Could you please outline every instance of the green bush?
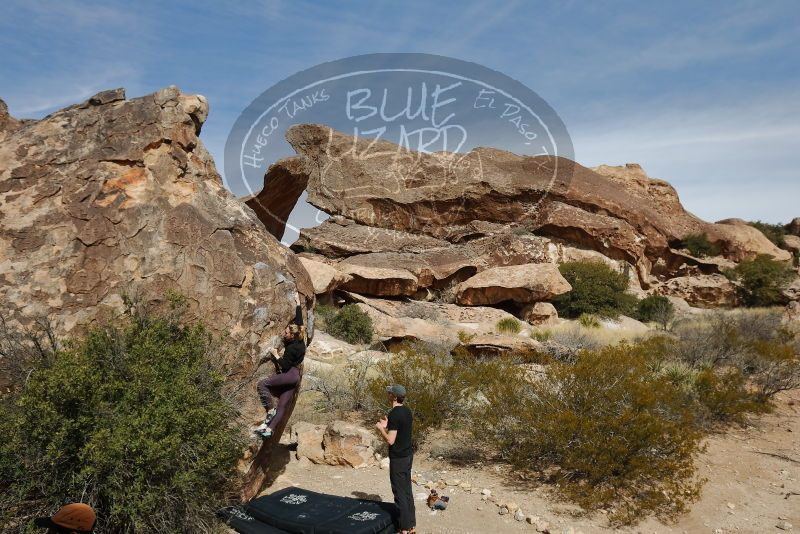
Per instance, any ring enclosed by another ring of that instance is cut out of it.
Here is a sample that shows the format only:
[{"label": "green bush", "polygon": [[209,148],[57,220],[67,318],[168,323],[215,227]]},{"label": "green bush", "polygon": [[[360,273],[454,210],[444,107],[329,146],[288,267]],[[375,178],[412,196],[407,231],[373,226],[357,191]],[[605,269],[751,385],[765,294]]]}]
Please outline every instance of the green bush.
[{"label": "green bush", "polygon": [[660,295],[652,294],[639,301],[637,307],[636,318],[641,321],[646,322],[654,322],[666,329],[674,318],[675,314],[675,309],[673,304],[666,296]]},{"label": "green bush", "polygon": [[547,329],[532,329],[530,332],[530,337],[540,342],[547,342],[552,338],[553,334],[551,330]]},{"label": "green bush", "polygon": [[137,533],[210,532],[215,526],[214,512],[222,505],[236,478],[236,464],[244,446],[242,430],[232,425],[237,413],[223,391],[223,376],[210,365],[211,338],[202,325],[184,325],[176,308],[168,314],[130,313],[106,326],[91,327],[84,336],[71,340],[48,361],[37,361],[17,398],[0,412],[0,429],[4,435],[0,453],[0,529],[4,532],[30,532],[29,517],[50,513],[65,501],[84,501],[94,506],[99,513],[98,533]]},{"label": "green bush", "polygon": [[689,234],[681,242],[681,247],[687,249],[692,256],[699,257],[716,256],[721,253],[721,249],[718,243],[710,241],[706,234]]},{"label": "green bush", "polygon": [[[444,427],[454,429],[463,428],[473,420],[477,409],[485,405],[487,392],[508,377],[518,374],[520,358],[500,357],[478,361],[466,351],[456,348],[451,355],[443,351],[434,352],[423,344],[418,342],[404,344],[395,357],[379,362],[374,369],[375,373],[369,380],[368,389],[372,399],[371,406],[380,406],[384,414],[387,407],[387,395],[384,389],[390,384],[403,384],[408,392],[406,403],[414,414],[414,441],[415,447],[432,431]],[[379,414],[369,414],[373,417]]]},{"label": "green bush", "polygon": [[520,322],[513,318],[508,317],[498,321],[496,324],[496,329],[498,333],[505,334],[519,334],[521,330],[521,326]]},{"label": "green bush", "polygon": [[752,392],[748,390],[746,378],[737,368],[722,370],[709,367],[697,373],[694,380],[691,391],[698,406],[696,413],[699,426],[709,427],[721,423],[743,423],[745,416],[749,413],[766,411],[768,407],[755,396]]},{"label": "green bush", "polygon": [[363,343],[368,343],[372,341],[373,333],[373,326],[370,316],[356,305],[352,304],[348,304],[343,307],[333,316],[326,320],[327,333],[337,338],[352,344]]},{"label": "green bush", "polygon": [[323,304],[318,304],[314,307],[316,327],[324,331],[327,331],[329,322],[337,313],[337,308],[331,305]]},{"label": "green bush", "polygon": [[760,221],[749,222],[748,224],[754,227],[763,233],[772,243],[781,248],[786,247],[785,237],[787,233],[785,224],[775,224],[767,223]]},{"label": "green bush", "polygon": [[604,263],[583,261],[565,263],[559,266],[559,270],[572,287],[571,291],[554,299],[553,303],[557,309],[560,316],[570,318],[576,318],[585,313],[598,315],[602,317],[615,318],[621,314],[631,314],[635,308],[636,297],[627,293],[629,281],[626,275],[613,269]]},{"label": "green bush", "polygon": [[680,512],[698,495],[699,485],[695,479],[694,459],[700,450],[701,434],[695,426],[691,408],[684,403],[685,395],[664,376],[652,373],[645,347],[623,345],[596,351],[583,351],[575,364],[551,363],[546,380],[527,381],[511,375],[486,391],[488,402],[475,427],[475,437],[494,446],[506,460],[519,469],[551,470],[553,466],[561,469],[556,481],[564,496],[589,510],[613,508],[612,522],[633,523],[648,513],[669,517]]},{"label": "green bush", "polygon": [[585,313],[580,316],[578,320],[581,326],[588,328],[597,329],[595,328],[600,328],[600,321],[594,314]]},{"label": "green bush", "polygon": [[784,262],[776,261],[771,256],[762,254],[753,259],[740,262],[733,270],[733,275],[741,284],[743,301],[749,306],[771,306],[785,303],[786,298],[782,293],[793,279],[795,274],[790,265]]}]

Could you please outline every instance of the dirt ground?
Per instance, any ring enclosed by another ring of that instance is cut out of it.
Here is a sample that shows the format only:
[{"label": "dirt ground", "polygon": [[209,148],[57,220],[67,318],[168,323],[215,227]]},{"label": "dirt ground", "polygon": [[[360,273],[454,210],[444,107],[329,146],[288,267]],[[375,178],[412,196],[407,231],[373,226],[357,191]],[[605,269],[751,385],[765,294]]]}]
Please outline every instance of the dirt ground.
[{"label": "dirt ground", "polygon": [[[415,457],[415,471],[429,480],[458,479],[471,483],[473,494],[457,489],[443,491],[452,498],[449,508],[442,512],[431,512],[425,505],[426,489],[416,485],[418,533],[423,534],[500,534],[537,531],[534,526],[499,513],[496,505],[481,500],[480,489],[488,488],[498,499],[517,502],[526,515],[536,515],[549,522],[550,532],[584,534],[616,532],[649,534],[654,533],[780,533],[791,523],[795,532],[800,532],[800,390],[778,395],[775,413],[754,420],[751,426],[710,437],[707,451],[699,458],[699,475],[707,479],[699,501],[673,524],[666,525],[649,518],[633,528],[615,529],[609,527],[603,515],[575,516],[574,509],[549,498],[547,488],[523,489],[513,487],[493,466],[474,463],[466,467],[454,466],[423,452]],[[312,465],[297,460],[287,447],[281,446],[274,459],[273,481],[265,493],[290,486],[301,486],[308,489],[337,495],[392,500],[387,471],[376,466],[360,469]]]}]

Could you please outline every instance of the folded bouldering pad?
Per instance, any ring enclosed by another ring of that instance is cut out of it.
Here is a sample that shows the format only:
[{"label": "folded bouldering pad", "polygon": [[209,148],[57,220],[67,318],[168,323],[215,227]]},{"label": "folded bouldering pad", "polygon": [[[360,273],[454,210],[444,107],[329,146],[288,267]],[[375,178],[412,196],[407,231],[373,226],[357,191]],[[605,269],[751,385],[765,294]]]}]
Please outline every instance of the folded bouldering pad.
[{"label": "folded bouldering pad", "polygon": [[254,499],[242,507],[233,509],[226,509],[225,515],[228,523],[234,530],[243,534],[383,534],[394,533],[397,513],[395,504],[323,494],[295,487],[291,487]]}]

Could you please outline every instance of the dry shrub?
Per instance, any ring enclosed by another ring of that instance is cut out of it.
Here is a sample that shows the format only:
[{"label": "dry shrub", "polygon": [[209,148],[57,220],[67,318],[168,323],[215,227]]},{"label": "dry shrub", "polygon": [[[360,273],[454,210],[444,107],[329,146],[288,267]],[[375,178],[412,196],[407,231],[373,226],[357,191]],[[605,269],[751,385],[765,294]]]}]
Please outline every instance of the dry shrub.
[{"label": "dry shrub", "polygon": [[548,380],[529,382],[518,377],[508,377],[486,391],[488,403],[475,429],[476,436],[493,444],[508,461],[518,468],[546,470],[552,466],[561,467],[558,485],[564,496],[589,510],[612,508],[611,520],[620,523],[631,523],[650,513],[668,517],[681,512],[698,494],[700,485],[694,478],[694,459],[700,450],[701,434],[695,426],[695,419],[678,388],[663,376],[652,373],[645,348],[623,344],[596,351],[584,351],[574,364],[554,363],[549,367]]},{"label": "dry shrub", "polygon": [[522,328],[519,321],[511,317],[507,317],[500,320],[496,323],[495,328],[498,333],[505,334],[519,334]]},{"label": "dry shrub", "polygon": [[455,428],[462,427],[470,421],[476,408],[484,405],[487,391],[503,380],[506,375],[514,374],[515,368],[510,360],[503,358],[491,360],[478,361],[465,352],[457,350],[452,354],[444,352],[430,352],[425,345],[417,343],[406,343],[394,358],[376,364],[376,376],[369,380],[369,390],[374,404],[386,406],[386,386],[390,384],[402,384],[409,390],[406,403],[414,414],[414,440],[417,445],[433,430],[445,427]]},{"label": "dry shrub", "polygon": [[672,346],[673,357],[684,361],[698,369],[715,368],[734,369],[755,386],[761,402],[766,402],[778,392],[800,387],[800,357],[798,353],[800,338],[796,332],[783,324],[780,312],[772,310],[741,310],[732,312],[721,312],[710,314],[705,321],[694,321],[690,324],[683,324],[676,328],[677,339]]}]

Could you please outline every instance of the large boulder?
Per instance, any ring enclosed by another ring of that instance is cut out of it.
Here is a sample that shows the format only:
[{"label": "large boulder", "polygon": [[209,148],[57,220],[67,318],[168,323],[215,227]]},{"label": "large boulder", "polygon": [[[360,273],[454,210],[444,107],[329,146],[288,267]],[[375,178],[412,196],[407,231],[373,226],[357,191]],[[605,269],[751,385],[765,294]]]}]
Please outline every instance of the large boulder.
[{"label": "large boulder", "polygon": [[357,306],[371,318],[374,334],[378,340],[385,342],[422,341],[426,342],[448,344],[453,342],[457,337],[457,332],[446,326],[427,319],[406,317],[394,317],[368,304],[358,302]]},{"label": "large boulder", "polygon": [[541,343],[526,336],[522,335],[483,334],[472,337],[461,342],[461,346],[474,356],[478,357],[483,356],[498,356],[510,354],[522,355],[534,353],[542,353],[546,352]]},{"label": "large boulder", "polygon": [[353,264],[342,264],[337,267],[350,279],[342,285],[343,289],[367,295],[382,296],[413,296],[418,291],[418,280],[412,273],[402,268],[380,267],[375,267]]},{"label": "large boulder", "polygon": [[17,120],[9,114],[7,104],[0,98],[0,141],[9,133],[20,127],[20,121]]},{"label": "large boulder", "polygon": [[[298,155],[273,164],[265,175],[264,193],[257,195],[268,211],[281,211],[284,199],[271,200],[271,194],[288,176],[297,176],[296,184],[305,184],[309,202],[330,214],[346,218],[358,226],[346,238],[332,237],[313,242],[317,232],[307,231],[298,244],[335,249],[339,254],[400,251],[401,247],[390,248],[361,227],[403,233],[402,248],[408,244],[408,235],[423,236],[453,243],[467,242],[478,237],[521,229],[534,230],[538,235],[559,239],[633,265],[642,284],[649,285],[652,265],[666,257],[665,265],[674,270],[682,266],[681,257],[673,258],[672,248],[689,234],[706,234],[720,243],[726,256],[737,260],[760,253],[769,253],[780,259],[785,255],[759,233],[704,222],[684,209],[674,189],[666,182],[648,177],[639,165],[629,164],[623,167],[602,166],[592,170],[562,158],[520,156],[492,148],[477,148],[467,153],[417,153],[380,139],[356,138],[321,125],[296,125],[287,130],[287,139]],[[354,231],[365,238],[353,244]]]},{"label": "large boulder", "polygon": [[533,325],[540,325],[551,324],[558,319],[558,314],[556,309],[551,303],[545,302],[537,302],[537,303],[526,305],[520,312],[520,318]]},{"label": "large boulder", "polygon": [[322,295],[329,293],[338,287],[352,280],[352,276],[341,272],[341,271],[325,263],[308,258],[300,256],[299,260],[309,274],[314,290],[315,294]]},{"label": "large boulder", "polygon": [[667,296],[679,297],[692,306],[701,308],[730,307],[738,305],[737,286],[723,275],[715,274],[713,275],[706,275],[679,277],[668,280],[657,289],[657,293]]},{"label": "large boulder", "polygon": [[800,236],[800,217],[796,217],[786,226],[786,230],[788,234],[796,236]]},{"label": "large boulder", "polygon": [[[41,315],[53,318],[59,334],[66,334],[91,323],[108,320],[123,309],[123,295],[132,294],[154,307],[162,305],[169,290],[186,295],[190,315],[247,350],[225,352],[230,381],[245,383],[269,374],[273,366],[258,366],[260,353],[280,342],[280,333],[293,316],[297,296],[310,310],[315,291],[303,265],[268,232],[253,212],[226,190],[212,160],[197,136],[209,110],[204,97],[184,94],[173,86],[147,96],[127,100],[122,89],[105,91],[83,103],[56,112],[39,121],[17,122],[5,116],[5,106],[0,107],[0,129],[5,128],[0,146],[0,294],[7,320],[25,325]],[[246,417],[254,421],[264,415],[252,387],[241,388],[237,402]]]},{"label": "large boulder", "polygon": [[464,305],[489,305],[507,301],[513,301],[519,303],[528,303],[549,300],[572,289],[570,285],[562,275],[555,264],[525,264],[513,266],[491,268],[481,272],[461,283],[456,288],[456,303]]},{"label": "large boulder", "polygon": [[457,343],[460,331],[475,334],[487,334],[495,332],[497,322],[504,319],[515,319],[513,315],[500,309],[480,306],[467,307],[444,303],[420,301],[407,301],[370,298],[353,293],[344,293],[346,299],[354,302],[371,317],[376,336],[383,341],[419,341],[450,345]]},{"label": "large boulder", "polygon": [[791,261],[791,254],[787,251],[779,248],[765,237],[761,231],[740,219],[727,219],[710,226],[707,233],[711,241],[720,243],[724,256],[737,262],[748,259],[760,254],[770,255],[775,259],[781,261]]},{"label": "large boulder", "polygon": [[428,249],[446,247],[450,243],[429,236],[382,228],[376,228],[356,223],[349,219],[339,216],[333,216],[316,227],[301,230],[299,238],[291,247],[296,250],[306,250],[315,251],[329,257],[344,257],[354,254],[360,254],[374,252],[417,252]]},{"label": "large boulder", "polygon": [[784,237],[785,245],[785,249],[796,256],[800,256],[800,236],[790,234],[785,236]]},{"label": "large boulder", "polygon": [[323,441],[326,430],[325,425],[317,425],[306,422],[298,422],[293,425],[291,431],[291,441],[296,443],[296,458],[306,458],[316,464],[320,464],[325,463],[325,452],[323,446]]},{"label": "large boulder", "polygon": [[373,434],[366,430],[353,424],[342,421],[334,421],[327,426],[323,438],[324,462],[330,465],[340,465],[358,468],[367,466],[374,457],[375,451],[373,445]]}]

